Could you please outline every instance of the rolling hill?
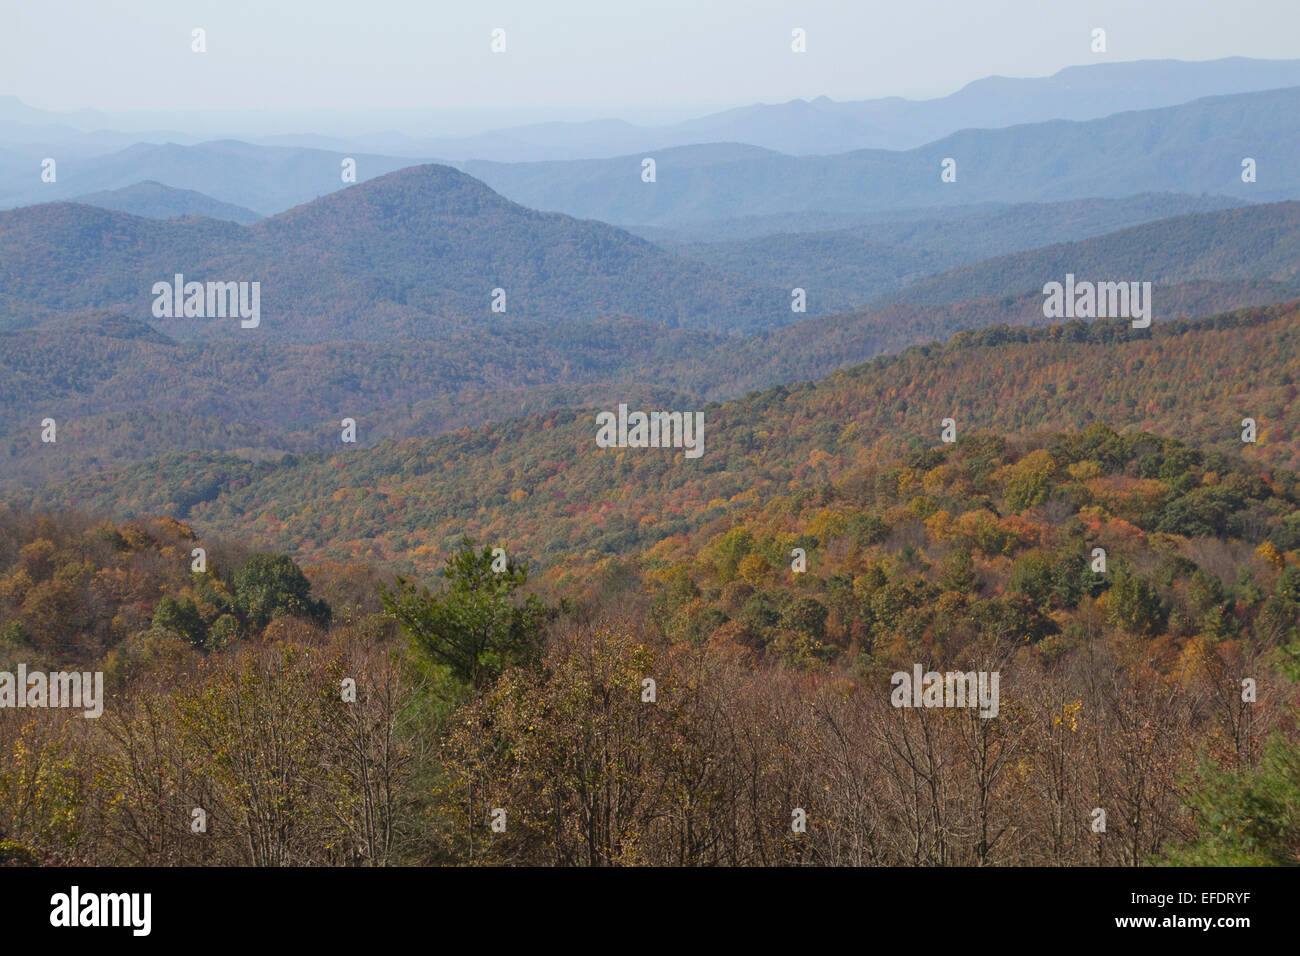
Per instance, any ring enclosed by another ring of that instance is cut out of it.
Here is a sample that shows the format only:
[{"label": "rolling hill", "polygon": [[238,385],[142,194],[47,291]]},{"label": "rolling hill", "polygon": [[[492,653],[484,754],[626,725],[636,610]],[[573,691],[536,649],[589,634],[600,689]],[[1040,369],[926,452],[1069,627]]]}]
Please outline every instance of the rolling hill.
[{"label": "rolling hill", "polygon": [[145,181],[119,189],[97,192],[75,197],[74,202],[127,213],[145,218],[166,219],[195,216],[232,221],[245,226],[257,221],[263,217],[249,209],[218,201],[193,190],[176,189],[153,181]]},{"label": "rolling hill", "polygon": [[[54,476],[100,472],[176,449],[234,453],[253,460],[335,448],[342,417],[364,421],[357,440],[364,448],[386,440],[425,436],[520,415],[638,400],[671,407],[732,399],[756,389],[816,379],[882,355],[991,325],[1046,326],[1040,292],[926,306],[891,304],[836,315],[814,316],[784,327],[739,338],[623,317],[584,322],[509,324],[495,321],[431,338],[307,343],[276,341],[178,341],[135,319],[104,312],[77,313],[34,328],[0,333],[0,490],[40,484]],[[1188,282],[1154,289],[1160,317],[1201,316],[1300,297],[1300,282],[1251,281]],[[65,440],[55,446],[39,446],[35,424],[53,415]]]},{"label": "rolling hill", "polygon": [[[334,448],[344,416],[364,422],[358,441],[368,446],[386,438],[436,434],[493,419],[607,400],[611,393],[632,391],[679,401],[688,387],[698,387],[705,373],[696,366],[679,376],[661,374],[686,355],[721,351],[730,339],[703,331],[666,329],[652,322],[626,318],[583,323],[513,326],[487,322],[482,328],[429,339],[305,344],[282,342],[179,342],[136,320],[109,313],[87,313],[33,329],[0,333],[0,488],[48,480],[52,474],[90,473],[178,449],[238,453],[251,459]],[[59,442],[40,448],[33,426],[49,415],[59,423]],[[658,385],[660,381],[685,383],[677,388]]]},{"label": "rolling hill", "polygon": [[[1180,215],[1237,207],[1242,204],[1224,197],[1153,194],[1112,200],[1094,199],[970,209],[917,211],[907,217],[883,220],[834,231],[793,231],[741,239],[685,242],[659,239],[659,245],[671,253],[704,263],[755,283],[778,281],[786,287],[805,287],[810,294],[810,313],[843,312],[883,298],[923,278],[961,265],[1024,250],[1118,232],[1127,227]],[[991,294],[986,284],[961,298],[976,298]],[[754,220],[744,220],[734,228],[763,230]],[[1224,230],[1213,232],[1214,240],[1232,244]],[[1126,241],[1118,237],[1106,243]]]},{"label": "rolling hill", "polygon": [[[814,383],[768,389],[728,403],[705,405],[705,452],[699,459],[683,459],[681,450],[597,448],[594,413],[571,409],[512,419],[429,439],[388,440],[361,452],[354,449],[256,462],[210,453],[175,453],[99,475],[49,480],[42,488],[9,496],[26,505],[62,508],[74,505],[113,515],[184,513],[199,529],[314,558],[360,559],[433,569],[433,555],[465,534],[503,544],[514,554],[555,562],[571,555],[623,553],[698,528],[739,508],[800,487],[813,494],[852,469],[937,445],[941,419],[953,417],[962,433],[988,428],[1012,435],[1043,429],[1081,429],[1103,420],[1121,431],[1142,429],[1276,467],[1300,466],[1300,354],[1292,347],[1300,319],[1300,307],[1293,303],[1135,331],[1124,322],[1069,323],[1044,329],[993,327],[881,358]],[[1239,434],[1243,416],[1259,421],[1259,444],[1242,445]]]},{"label": "rolling hill", "polygon": [[[298,342],[424,337],[478,327],[490,319],[507,324],[583,320],[627,313],[664,324],[725,330],[773,325],[789,312],[789,291],[752,289],[702,265],[672,257],[650,243],[611,226],[527,209],[507,200],[469,176],[446,166],[411,167],[330,195],[247,227],[206,219],[155,221],[76,204],[57,203],[0,213],[0,329],[30,326],[60,313],[107,308],[153,323],[168,336],[187,339],[252,335]],[[229,319],[154,318],[154,284],[180,273],[190,281],[259,281],[262,324],[254,332]],[[504,289],[504,312],[492,312],[496,288]]]},{"label": "rolling hill", "polygon": [[1202,280],[1224,281],[1257,279],[1294,282],[1300,279],[1300,202],[1284,202],[1172,217],[1101,236],[987,259],[918,281],[890,298],[906,304],[931,305],[987,296],[1010,295],[1029,290],[1041,290],[1045,282],[1062,279],[1068,271],[1081,279],[1138,280],[1164,285]]},{"label": "rolling hill", "polygon": [[[232,452],[253,459],[333,448],[339,420],[350,416],[366,423],[358,440],[365,447],[386,439],[433,435],[524,413],[615,402],[619,396],[695,404],[726,400],[773,385],[823,378],[837,370],[963,331],[997,324],[1044,326],[1042,282],[1077,270],[1081,278],[1153,278],[1155,319],[1197,317],[1300,297],[1296,247],[1300,203],[1251,206],[1172,218],[1080,242],[980,262],[919,281],[874,306],[819,315],[902,284],[908,269],[923,273],[964,253],[917,250],[815,234],[739,244],[715,269],[734,269],[753,281],[787,281],[808,288],[810,313],[807,319],[742,336],[670,327],[645,318],[517,318],[509,314],[442,324],[433,335],[415,322],[375,327],[363,299],[331,304],[308,262],[328,262],[336,287],[361,297],[385,275],[374,268],[367,277],[349,273],[360,262],[392,261],[395,289],[412,256],[439,244],[429,236],[483,220],[464,216],[464,200],[437,193],[458,212],[447,227],[435,212],[416,213],[414,222],[383,236],[379,221],[403,219],[365,195],[345,193],[281,218],[266,248],[291,250],[287,263],[268,255],[287,276],[305,323],[273,334],[93,311],[52,314],[53,308],[73,310],[86,298],[74,233],[23,247],[51,280],[30,298],[50,290],[82,292],[82,299],[46,298],[51,314],[35,327],[0,332],[0,485],[39,484],[51,475],[114,469],[165,451]],[[192,261],[204,261],[200,240],[238,252],[253,230],[213,221],[151,223],[128,216],[103,230],[109,241],[95,293],[143,261],[159,261],[142,236],[172,250],[191,244]],[[994,241],[1005,241],[1050,211],[1064,224],[1069,204],[980,220]],[[72,439],[32,456],[37,422],[51,415]],[[304,236],[329,236],[335,222],[357,225],[351,240],[332,247]],[[78,207],[48,207],[76,224]],[[639,309],[672,287],[642,293]],[[893,223],[931,237],[929,225]],[[1085,226],[1096,215],[1090,204],[1079,205]],[[384,195],[400,203],[405,187]]]}]

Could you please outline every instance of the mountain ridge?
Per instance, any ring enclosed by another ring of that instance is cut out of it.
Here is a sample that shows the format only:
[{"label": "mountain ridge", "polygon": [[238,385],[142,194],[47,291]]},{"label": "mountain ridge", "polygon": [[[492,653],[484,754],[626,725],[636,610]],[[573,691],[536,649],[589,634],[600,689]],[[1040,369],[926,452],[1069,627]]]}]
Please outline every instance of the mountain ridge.
[{"label": "mountain ridge", "polygon": [[[652,186],[640,181],[642,153],[603,160],[516,164],[469,162],[457,164],[508,197],[528,205],[619,224],[669,227],[716,220],[830,210],[860,214],[990,202],[1019,203],[1117,197],[1150,192],[1206,193],[1257,202],[1300,198],[1300,130],[1291,118],[1300,110],[1300,87],[1208,98],[1173,107],[1125,112],[1090,121],[1053,120],[1000,129],[967,129],[907,151],[864,150],[817,156],[751,155],[690,146],[656,151],[657,180]],[[1242,158],[1254,158],[1262,172],[1257,182],[1242,182]],[[956,181],[944,183],[940,176],[944,159],[956,159]]]},{"label": "mountain ridge", "polygon": [[[491,320],[510,323],[581,319],[633,312],[671,326],[709,326],[720,329],[772,322],[781,301],[775,291],[751,289],[700,264],[674,258],[647,241],[608,224],[530,210],[503,197],[460,170],[432,165],[404,168],[307,203],[247,227],[211,220],[149,220],[84,205],[55,203],[0,212],[0,329],[36,324],[59,312],[111,307],[141,317],[151,314],[153,285],[181,273],[194,280],[262,282],[263,334],[302,341],[429,334]],[[157,319],[160,331],[181,338],[227,337],[242,331],[228,323],[178,317]],[[505,290],[505,313],[493,313],[494,287]]]}]

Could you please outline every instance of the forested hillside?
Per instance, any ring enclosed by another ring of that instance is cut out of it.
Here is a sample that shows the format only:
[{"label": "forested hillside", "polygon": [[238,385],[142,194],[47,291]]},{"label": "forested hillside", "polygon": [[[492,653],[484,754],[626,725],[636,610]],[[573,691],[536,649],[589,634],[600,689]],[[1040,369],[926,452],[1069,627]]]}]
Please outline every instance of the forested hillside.
[{"label": "forested hillside", "polygon": [[[18,497],[39,506],[80,507],[125,515],[184,514],[200,528],[312,558],[366,559],[430,569],[444,548],[466,533],[500,543],[513,554],[551,562],[566,556],[621,552],[680,534],[799,485],[832,484],[853,470],[937,445],[942,419],[954,418],[961,433],[989,428],[1004,433],[1085,427],[1103,421],[1122,431],[1143,430],[1274,467],[1300,467],[1296,394],[1300,358],[1291,344],[1300,316],[1294,303],[1139,330],[1120,322],[1075,322],[1043,329],[992,327],[875,360],[819,382],[771,389],[729,403],[705,405],[705,454],[697,460],[682,460],[680,450],[603,450],[596,447],[594,412],[571,409],[507,420],[435,438],[386,441],[375,446],[256,462],[232,457],[176,453],[100,475],[55,479]],[[1241,443],[1241,420],[1258,421],[1258,443]]]},{"label": "forested hillside", "polygon": [[[101,667],[113,705],[96,721],[58,710],[37,721],[0,710],[0,862],[229,865],[446,863],[827,865],[1294,863],[1300,840],[1292,809],[1300,775],[1291,747],[1300,695],[1300,478],[1293,472],[1099,423],[1080,431],[1009,436],[985,431],[853,471],[831,484],[806,478],[645,551],[629,549],[573,576],[551,567],[540,597],[516,561],[497,573],[493,551],[462,542],[429,588],[352,565],[299,568],[291,558],[219,545],[172,519],[115,524],[0,510],[0,660]],[[905,711],[891,705],[891,673],[916,668],[998,674],[988,707]],[[205,840],[185,838],[194,806],[205,808]],[[212,545],[210,568],[191,572],[192,547]],[[504,810],[511,822],[503,837],[488,826]],[[1098,808],[1110,814],[1104,834],[1090,827]]]},{"label": "forested hillside", "polygon": [[[1294,303],[1138,330],[1123,322],[987,328],[876,360],[822,380],[705,406],[704,456],[691,460],[675,449],[597,449],[592,412],[554,411],[429,438],[265,460],[180,452],[106,474],[54,480],[0,511],[0,664],[102,670],[110,706],[94,721],[63,708],[34,721],[12,708],[0,712],[0,862],[123,864],[1003,864],[1294,863],[1300,842],[1292,808],[1300,779],[1294,756],[1300,663],[1300,458],[1294,339],[1300,314]],[[896,677],[917,669],[999,676],[980,706],[906,710],[894,705]],[[127,342],[174,348],[151,329],[103,320]],[[188,839],[194,807],[206,812],[205,839]],[[1257,420],[1257,442],[1241,441],[1244,417]],[[939,441],[943,418],[954,418],[955,442]]]},{"label": "forested hillside", "polygon": [[[534,411],[585,405],[617,392],[674,397],[682,393],[655,383],[679,379],[691,393],[706,379],[701,369],[684,368],[680,377],[666,371],[692,353],[721,352],[728,339],[702,331],[666,329],[657,324],[629,318],[554,324],[488,322],[477,330],[452,333],[433,339],[303,344],[276,342],[176,342],[141,322],[108,312],[75,315],[36,329],[0,333],[0,400],[11,413],[0,425],[0,487],[44,482],[53,475],[92,472],[175,450],[228,451],[254,456],[333,449],[338,443],[340,421],[347,416],[365,423],[358,438],[366,446],[386,438],[434,435],[450,429]],[[59,442],[41,447],[38,425],[51,415],[61,428]]]}]

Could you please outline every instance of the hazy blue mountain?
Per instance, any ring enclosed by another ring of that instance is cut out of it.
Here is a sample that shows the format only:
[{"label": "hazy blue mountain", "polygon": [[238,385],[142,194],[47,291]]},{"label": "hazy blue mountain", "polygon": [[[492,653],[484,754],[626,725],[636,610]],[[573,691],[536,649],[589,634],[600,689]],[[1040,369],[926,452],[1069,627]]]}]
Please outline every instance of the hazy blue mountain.
[{"label": "hazy blue mountain", "polygon": [[[468,175],[446,166],[427,165],[408,168],[340,191],[248,227],[206,218],[158,221],[74,203],[51,203],[0,213],[0,329],[28,327],[60,313],[102,308],[150,322],[175,339],[246,336],[304,342],[432,336],[493,322],[510,326],[632,315],[667,325],[732,330],[775,325],[790,311],[788,290],[754,288],[702,265],[673,257],[649,242],[610,225],[537,212],[508,201]],[[153,286],[179,273],[189,281],[259,281],[262,326],[250,334],[233,318],[152,318]],[[505,313],[491,311],[494,288],[505,289]]]},{"label": "hazy blue mountain", "polygon": [[[668,226],[734,218],[834,210],[842,214],[865,215],[893,210],[993,202],[1010,203],[1125,196],[1145,192],[1214,193],[1252,202],[1300,198],[1300,87],[1211,98],[1164,109],[1128,112],[1088,122],[1056,121],[992,130],[966,130],[919,148],[901,152],[863,150],[835,155],[795,157],[750,146],[715,144],[656,151],[656,183],[643,182],[640,153],[614,159],[518,164],[468,162],[461,167],[510,198],[530,206],[617,223]],[[1246,156],[1257,160],[1258,182],[1243,184],[1241,162]],[[940,182],[941,163],[948,157],[957,161],[957,182]]]},{"label": "hazy blue mountain", "polygon": [[[1086,122],[1054,121],[1000,128],[968,129],[905,151],[873,149],[835,152],[849,140],[813,136],[819,155],[792,155],[743,141],[750,134],[730,120],[710,134],[739,140],[672,147],[672,136],[618,157],[525,163],[465,161],[459,166],[523,205],[627,225],[671,226],[792,215],[815,217],[810,226],[790,226],[790,231],[840,228],[901,210],[1131,195],[1138,192],[1219,193],[1245,201],[1273,201],[1300,196],[1300,131],[1293,119],[1300,107],[1300,87],[1203,99],[1169,108],[1122,113]],[[31,125],[31,112],[13,109],[13,121],[28,132],[0,149],[0,208],[64,200],[151,180],[270,216],[341,188],[340,162],[351,156],[363,181],[443,154],[440,144],[394,134],[380,138],[403,153],[385,154],[349,149],[345,138],[279,135],[275,141],[328,144],[333,147],[271,146],[227,139],[193,144],[138,142],[121,150],[126,133],[102,132],[73,136],[71,124]],[[1052,79],[1063,95],[1092,89],[1103,78],[1115,88],[1116,103],[1131,93],[1124,76],[1212,66],[1223,83],[1286,77],[1290,62],[1231,60],[1205,64],[1107,64],[1064,71]],[[994,80],[975,83],[957,96],[986,98],[989,102],[1048,101],[1025,92],[1046,81]],[[576,124],[580,151],[589,152],[636,129],[618,120]],[[478,137],[499,152],[528,142],[527,135],[568,125],[551,123]],[[1240,160],[1250,155],[1260,163],[1259,182],[1249,186],[1240,182]],[[958,182],[940,184],[938,163],[948,156],[958,161]],[[798,117],[845,105],[819,101],[789,108]],[[40,162],[48,156],[59,161],[57,182],[42,183]],[[800,125],[763,106],[759,110],[773,129]],[[646,149],[658,163],[656,183],[640,180]],[[975,108],[956,110],[966,125],[978,124],[981,112]],[[1190,96],[1211,81],[1188,81],[1183,87]],[[988,126],[1002,121],[989,112]]]},{"label": "hazy blue mountain", "polygon": [[969,262],[992,256],[1111,233],[1135,225],[1176,216],[1245,206],[1241,200],[1222,196],[1148,193],[1115,199],[1081,199],[1050,203],[1027,203],[988,209],[946,210],[943,217],[885,220],[849,229],[849,234],[908,247],[950,252]]},{"label": "hazy blue mountain", "polygon": [[1074,65],[1047,77],[1012,78],[993,76],[975,80],[950,95],[923,100],[894,97],[839,102],[825,97],[744,106],[669,124],[643,125],[612,117],[574,122],[535,122],[466,135],[424,135],[419,131],[433,126],[425,114],[398,111],[386,120],[396,124],[390,131],[352,135],[338,132],[357,121],[348,116],[284,114],[278,127],[298,132],[266,133],[266,114],[189,117],[168,113],[116,116],[92,110],[50,111],[36,109],[12,97],[0,97],[0,143],[74,144],[90,152],[107,153],[137,142],[192,144],[226,137],[274,147],[307,148],[424,160],[528,162],[617,157],[635,152],[718,142],[740,142],[794,155],[824,155],[864,149],[909,150],[968,128],[991,129],[1058,119],[1085,121],[1131,110],[1144,110],[1183,104],[1199,98],[1300,86],[1300,60],[1267,60],[1234,57],[1208,61],[1151,60]]},{"label": "hazy blue mountain", "polygon": [[120,189],[103,191],[76,197],[75,202],[128,213],[150,219],[168,219],[193,215],[236,222],[245,226],[263,218],[253,211],[216,200],[197,191],[176,189],[153,181],[145,181]]},{"label": "hazy blue mountain", "polygon": [[[54,201],[74,201],[85,194],[124,188],[148,179],[176,189],[195,190],[223,203],[244,207],[261,215],[271,215],[343,188],[340,163],[347,157],[355,158],[357,181],[364,181],[413,165],[411,159],[300,148],[278,148],[233,141],[216,141],[193,145],[139,143],[116,153],[96,156],[71,156],[58,163],[56,183],[41,182],[39,160],[32,164],[29,150],[6,162],[0,156],[0,208]],[[19,159],[29,164],[18,170],[12,167]]]},{"label": "hazy blue mountain", "polygon": [[[221,338],[246,334],[233,319],[151,318],[153,284],[181,273],[190,281],[260,281],[264,338],[301,342],[423,337],[495,322],[512,326],[632,315],[666,325],[734,332],[776,327],[801,317],[790,310],[790,289],[805,288],[809,314],[848,310],[874,300],[924,305],[1018,295],[1072,271],[1082,278],[1147,280],[1163,284],[1231,280],[1292,281],[1300,258],[1300,202],[1262,204],[1163,219],[1100,236],[958,266],[986,246],[997,249],[1032,236],[1104,226],[1107,207],[1078,202],[932,223],[888,223],[891,229],[774,237],[689,251],[692,262],[610,225],[525,209],[450,167],[421,165],[346,189],[248,227],[208,218],[157,221],[77,204],[48,204],[0,213],[0,328],[22,328],[68,312],[105,307],[150,322],[174,339]],[[1132,208],[1152,215],[1172,199],[1133,196]],[[492,289],[506,289],[507,313],[490,312]],[[928,250],[915,243],[940,237],[948,229],[947,249]]]},{"label": "hazy blue mountain", "polygon": [[[1300,86],[1300,60],[1260,60],[1235,57],[1201,62],[1158,60],[1102,63],[1068,67],[1049,77],[1013,78],[994,76],[976,80],[950,95],[921,101],[894,97],[857,101],[835,101],[826,97],[773,104],[753,104],[667,125],[641,126],[615,119],[517,126],[464,137],[415,138],[392,135],[358,137],[350,147],[388,154],[516,162],[615,157],[633,152],[716,142],[742,142],[794,155],[822,155],[868,148],[896,150],[911,149],[967,128],[998,128],[1057,119],[1085,121],[1131,110],[1144,110],[1182,104],[1199,98]],[[291,145],[322,145],[302,140]]]},{"label": "hazy blue mountain", "polygon": [[[818,101],[821,110],[881,131],[881,140],[843,146],[844,151],[864,147],[903,149],[917,147],[963,129],[992,129],[1059,119],[1081,121],[1097,119],[1125,111],[1148,110],[1183,104],[1202,98],[1300,86],[1300,60],[1262,60],[1234,57],[1210,61],[1158,60],[1104,63],[1068,67],[1047,78],[1013,78],[994,76],[976,80],[950,96],[918,102],[896,98],[837,104]],[[784,143],[750,138],[744,140],[795,154],[834,152],[793,139]]]}]

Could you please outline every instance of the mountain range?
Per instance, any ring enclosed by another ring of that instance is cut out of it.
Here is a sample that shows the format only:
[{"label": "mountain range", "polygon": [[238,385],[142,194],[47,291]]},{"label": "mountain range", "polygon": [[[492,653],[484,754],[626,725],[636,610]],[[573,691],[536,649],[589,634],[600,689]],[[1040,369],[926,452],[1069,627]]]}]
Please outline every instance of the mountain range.
[{"label": "mountain range", "polygon": [[[1300,60],[1271,60],[1232,57],[1205,61],[1153,60],[1075,65],[1044,77],[989,76],[969,83],[950,95],[921,100],[896,96],[838,102],[827,97],[743,106],[664,125],[640,125],[618,119],[532,123],[459,136],[423,135],[411,131],[361,134],[321,133],[321,127],[346,125],[327,116],[285,118],[281,125],[313,122],[316,131],[240,137],[264,146],[296,147],[424,159],[524,162],[615,157],[628,153],[718,142],[746,143],[793,155],[819,155],[865,149],[908,150],[968,128],[994,129],[1059,119],[1085,121],[1121,112],[1174,106],[1199,98],[1300,86]],[[105,151],[140,142],[192,144],[210,139],[214,119],[187,130],[170,128],[177,116],[120,116],[92,110],[58,112],[35,109],[12,97],[0,97],[0,140],[14,144],[28,143],[84,150],[98,145]],[[403,119],[412,130],[438,126],[428,115],[412,112]],[[232,135],[239,117],[223,119]]]},{"label": "mountain range", "polygon": [[[0,212],[0,400],[8,413],[0,434],[5,488],[38,487],[60,472],[106,477],[167,452],[228,457],[256,467],[333,450],[342,418],[358,420],[363,448],[475,429],[519,415],[549,416],[631,400],[666,407],[742,401],[753,391],[835,376],[856,364],[993,327],[1046,326],[1041,287],[1065,277],[1153,282],[1157,323],[1300,298],[1300,202],[1284,198],[1300,180],[1293,151],[1298,87],[1227,95],[1082,121],[1070,119],[958,132],[918,149],[795,156],[748,144],[712,143],[662,151],[653,183],[642,181],[640,157],[529,164],[463,163],[497,185],[446,164],[407,165],[400,156],[358,155],[357,184],[336,183],[341,153],[227,141],[187,146],[139,143],[120,153],[61,166],[56,190],[76,198]],[[1083,89],[1126,95],[1125,78],[1166,74],[1131,69],[1066,71],[1051,84],[991,80],[962,91],[971,118],[985,94],[1010,118],[1021,105],[1075,115],[1059,104]],[[154,286],[179,274],[189,281],[258,282],[263,320],[254,330],[233,319],[157,315]],[[1147,107],[1174,92],[1136,79],[1127,105]],[[56,416],[63,439],[57,448],[36,444],[32,422]],[[1248,87],[1264,74],[1239,64],[1215,74]],[[957,154],[957,181],[941,182],[939,156]],[[1258,161],[1259,182],[1242,182],[1238,154]],[[530,209],[503,191],[583,216]],[[208,500],[206,492],[180,492],[184,513]],[[1185,97],[1209,89],[1180,67]],[[790,309],[795,287],[807,293],[807,313]],[[1042,341],[1002,332],[1001,345]],[[130,509],[156,499],[152,493],[130,497]],[[632,222],[639,235],[602,220]]]},{"label": "mountain range", "polygon": [[[1233,205],[1232,200],[1161,195],[1007,207],[931,220],[883,222],[846,231],[770,236],[737,243],[651,243],[614,226],[526,209],[449,166],[415,166],[349,188],[248,226],[202,217],[154,220],[80,204],[55,203],[0,213],[0,329],[20,329],[89,310],[110,310],[151,324],[178,340],[248,336],[234,320],[154,316],[154,285],[180,274],[193,281],[258,281],[265,322],[254,334],[273,341],[304,342],[432,337],[491,323],[517,328],[544,323],[570,323],[626,315],[668,326],[744,334],[794,323],[804,316],[792,309],[792,289],[804,289],[809,316],[856,310],[872,302],[926,305],[1020,296],[1072,272],[1174,285],[1201,282],[1293,283],[1300,254],[1300,203]],[[192,207],[225,210],[155,183],[130,192],[172,211]],[[1214,298],[1223,307],[1258,303],[1248,300]],[[496,289],[502,289],[504,312],[492,311]],[[1099,229],[1139,223],[1097,236]],[[1028,248],[1057,237],[1073,240]]]},{"label": "mountain range", "polygon": [[[796,156],[745,143],[713,142],[583,160],[513,163],[472,160],[453,163],[521,205],[627,226],[698,229],[713,222],[768,221],[767,231],[825,231],[890,218],[925,218],[938,209],[993,203],[1055,202],[1084,198],[1115,198],[1143,193],[1215,194],[1241,203],[1300,198],[1299,134],[1292,119],[1300,107],[1300,87],[1204,98],[1167,107],[1119,113],[1088,121],[1050,120],[1002,128],[965,129],[907,150],[867,149]],[[188,145],[139,143],[115,152],[58,154],[38,145],[14,145],[0,151],[0,208],[60,200],[132,186],[150,180],[269,216],[343,188],[342,163],[353,158],[359,182],[412,165],[411,157],[302,147],[270,146],[227,140]],[[42,158],[59,158],[55,182],[41,181]],[[1255,160],[1256,182],[1242,182],[1242,162]],[[654,183],[641,179],[646,157],[656,160]],[[955,182],[942,181],[943,161],[955,160]]]},{"label": "mountain range", "polygon": [[[412,435],[433,435],[522,413],[640,398],[675,404],[734,399],[750,390],[818,378],[880,355],[994,324],[1044,326],[1042,286],[1074,271],[1080,278],[1151,281],[1156,322],[1300,297],[1300,203],[1234,205],[1223,199],[1157,195],[966,211],[965,215],[880,223],[842,232],[769,237],[744,243],[666,244],[668,252],[612,226],[523,209],[453,168],[424,165],[369,181],[250,226],[198,217],[158,221],[79,204],[49,204],[0,214],[0,392],[0,458],[6,486],[40,483],[57,468],[92,473],[176,447],[261,458],[330,448],[344,416],[363,421],[362,444]],[[262,282],[263,324],[247,331],[233,319],[157,318],[152,313],[152,284],[179,272],[190,278]],[[988,251],[1074,234],[1084,238],[975,261],[982,236]],[[66,441],[40,450],[31,423],[48,416],[60,421]],[[808,293],[807,316],[790,311],[790,287]],[[165,187],[148,187],[146,197],[194,201]],[[506,288],[507,312],[491,312],[491,291]],[[1097,228],[1134,221],[1142,224],[1097,236]],[[1190,206],[1208,211],[1142,221]],[[501,263],[485,285],[484,263]]]},{"label": "mountain range", "polygon": [[[609,159],[513,164],[472,161],[460,166],[508,197],[530,206],[626,225],[674,226],[717,220],[823,211],[859,214],[865,220],[882,211],[989,202],[1016,203],[1116,197],[1146,192],[1212,193],[1252,202],[1300,197],[1300,127],[1292,120],[1300,109],[1300,87],[1273,91],[1206,98],[1174,107],[1122,113],[1084,122],[1057,120],[1001,129],[968,129],[906,151],[861,150],[840,154],[796,157],[746,144],[715,144],[673,148]],[[644,158],[655,159],[655,182],[644,182],[641,173]],[[1257,181],[1243,182],[1243,160],[1254,159]],[[942,181],[945,160],[954,160],[955,181]]]},{"label": "mountain range", "polygon": [[490,320],[508,324],[587,319],[629,313],[667,325],[732,329],[775,324],[788,307],[789,292],[755,290],[697,263],[672,257],[652,244],[613,226],[530,210],[506,200],[476,180],[447,166],[415,166],[354,186],[247,227],[205,218],[157,221],[78,204],[54,203],[0,213],[0,329],[30,326],[60,313],[104,307],[156,323],[161,332],[180,338],[228,337],[246,332],[234,321],[153,317],[154,285],[181,274],[195,281],[258,281],[261,289],[262,324],[255,334],[275,339],[308,342],[438,335],[454,327],[471,328]]}]

